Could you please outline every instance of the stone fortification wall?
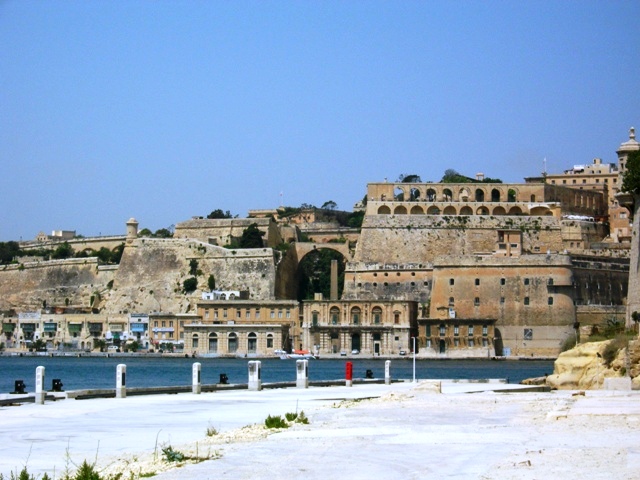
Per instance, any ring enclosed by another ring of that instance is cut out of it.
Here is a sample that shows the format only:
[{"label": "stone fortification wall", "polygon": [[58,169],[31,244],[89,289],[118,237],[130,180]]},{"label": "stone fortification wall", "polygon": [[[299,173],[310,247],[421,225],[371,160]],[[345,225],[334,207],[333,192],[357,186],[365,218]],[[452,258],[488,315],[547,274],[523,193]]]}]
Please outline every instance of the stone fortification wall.
[{"label": "stone fortification wall", "polygon": [[378,299],[391,300],[410,300],[425,303],[430,300],[433,268],[432,264],[407,263],[403,264],[395,263],[380,263],[348,262],[345,271],[345,279],[342,299],[347,300],[374,300]]},{"label": "stone fortification wall", "polygon": [[177,224],[175,228],[174,238],[190,238],[221,246],[228,245],[234,240],[241,238],[244,230],[252,224],[257,224],[259,230],[264,232],[263,241],[266,247],[274,247],[283,242],[277,225],[272,218],[250,218],[216,219],[196,218]]},{"label": "stone fortification wall", "polygon": [[[184,239],[159,239],[139,238],[126,246],[106,308],[107,312],[117,313],[158,311],[176,313],[185,313],[191,311],[201,296],[202,291],[208,291],[208,276],[214,274],[217,289],[248,291],[251,299],[274,299],[276,271],[273,250],[268,248],[230,250],[194,240]],[[198,288],[186,296],[183,292],[183,282],[193,276],[198,279]],[[191,272],[191,260],[196,260],[198,272],[195,276]]]},{"label": "stone fortification wall", "polygon": [[97,251],[102,248],[106,248],[112,250],[124,243],[126,238],[123,234],[116,236],[109,236],[91,237],[75,238],[66,240],[64,239],[41,242],[34,241],[30,242],[24,242],[20,244],[21,249],[27,251],[41,248],[54,250],[63,243],[67,243],[72,247],[75,252],[81,252],[85,250],[90,250]]},{"label": "stone fortification wall", "polygon": [[17,265],[9,265],[0,267],[0,310],[7,310],[14,309],[19,312],[39,310],[45,306],[71,306],[89,308],[91,296],[98,292],[102,296],[106,294],[109,281],[113,279],[115,273],[113,269],[104,269],[98,266],[97,258],[83,258],[79,259],[56,260],[35,262],[28,262]]},{"label": "stone fortification wall", "polygon": [[553,217],[497,216],[440,216],[418,215],[377,215],[365,217],[354,260],[362,262],[387,263],[399,262],[428,263],[433,262],[434,258],[444,255],[472,255],[480,253],[493,253],[497,248],[499,230],[508,231],[519,231],[522,235],[521,243],[523,252],[558,252],[564,249],[560,222]]}]

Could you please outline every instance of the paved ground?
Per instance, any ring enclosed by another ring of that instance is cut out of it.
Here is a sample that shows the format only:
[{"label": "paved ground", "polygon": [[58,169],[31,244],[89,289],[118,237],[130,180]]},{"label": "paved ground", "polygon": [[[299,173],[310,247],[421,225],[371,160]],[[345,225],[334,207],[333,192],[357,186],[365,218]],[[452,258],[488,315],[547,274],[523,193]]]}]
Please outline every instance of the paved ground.
[{"label": "paved ground", "polygon": [[[189,479],[280,479],[375,478],[379,479],[420,478],[535,479],[543,478],[640,479],[640,392],[607,392],[495,393],[489,390],[502,385],[444,383],[440,395],[429,382],[339,387],[220,392],[197,395],[189,394],[142,396],[119,399],[70,400],[0,408],[0,470],[5,476],[26,464],[31,474],[41,475],[44,471],[57,476],[86,459],[96,463],[105,475],[121,471],[138,473],[155,472],[158,480]],[[282,415],[304,409],[311,422],[274,433],[261,427],[267,415]],[[216,459],[179,466],[165,461],[161,448],[169,447],[195,458],[211,457]],[[217,435],[207,436],[207,429],[216,428]]]}]

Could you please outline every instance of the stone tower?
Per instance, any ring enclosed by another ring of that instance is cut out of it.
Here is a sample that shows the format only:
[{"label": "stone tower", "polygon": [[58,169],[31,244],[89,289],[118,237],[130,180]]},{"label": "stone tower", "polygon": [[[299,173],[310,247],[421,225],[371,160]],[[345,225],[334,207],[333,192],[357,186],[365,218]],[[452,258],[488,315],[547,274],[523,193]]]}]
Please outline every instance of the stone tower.
[{"label": "stone tower", "polygon": [[136,219],[132,217],[126,223],[127,227],[126,244],[130,244],[137,238],[138,232],[138,226],[139,224]]}]

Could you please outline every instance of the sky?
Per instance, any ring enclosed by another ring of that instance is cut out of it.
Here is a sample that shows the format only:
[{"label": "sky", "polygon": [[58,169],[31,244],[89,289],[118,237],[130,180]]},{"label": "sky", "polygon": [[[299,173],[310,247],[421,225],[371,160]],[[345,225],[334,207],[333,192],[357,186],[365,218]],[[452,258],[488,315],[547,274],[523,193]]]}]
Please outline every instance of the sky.
[{"label": "sky", "polygon": [[448,168],[471,177],[477,173],[517,183],[544,170],[555,174],[598,157],[609,163],[616,161],[616,151],[632,126],[640,127],[640,27],[640,4],[637,0],[489,1],[345,1],[92,1],[0,0],[0,241],[32,240],[40,231],[73,230],[84,236],[125,234],[129,217],[153,231],[220,209],[245,218],[250,210],[335,202],[338,209],[350,211],[365,194],[367,182],[396,181],[401,174],[417,174],[425,181],[439,181]]}]

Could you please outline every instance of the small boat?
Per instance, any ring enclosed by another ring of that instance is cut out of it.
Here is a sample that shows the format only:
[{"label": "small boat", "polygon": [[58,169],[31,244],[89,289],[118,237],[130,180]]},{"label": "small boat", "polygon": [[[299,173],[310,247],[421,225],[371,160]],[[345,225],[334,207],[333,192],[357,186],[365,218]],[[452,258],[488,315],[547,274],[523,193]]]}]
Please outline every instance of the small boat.
[{"label": "small boat", "polygon": [[284,360],[291,359],[314,359],[316,358],[312,353],[307,350],[294,350],[293,352],[289,353],[284,352],[286,353],[281,354],[280,358]]}]

